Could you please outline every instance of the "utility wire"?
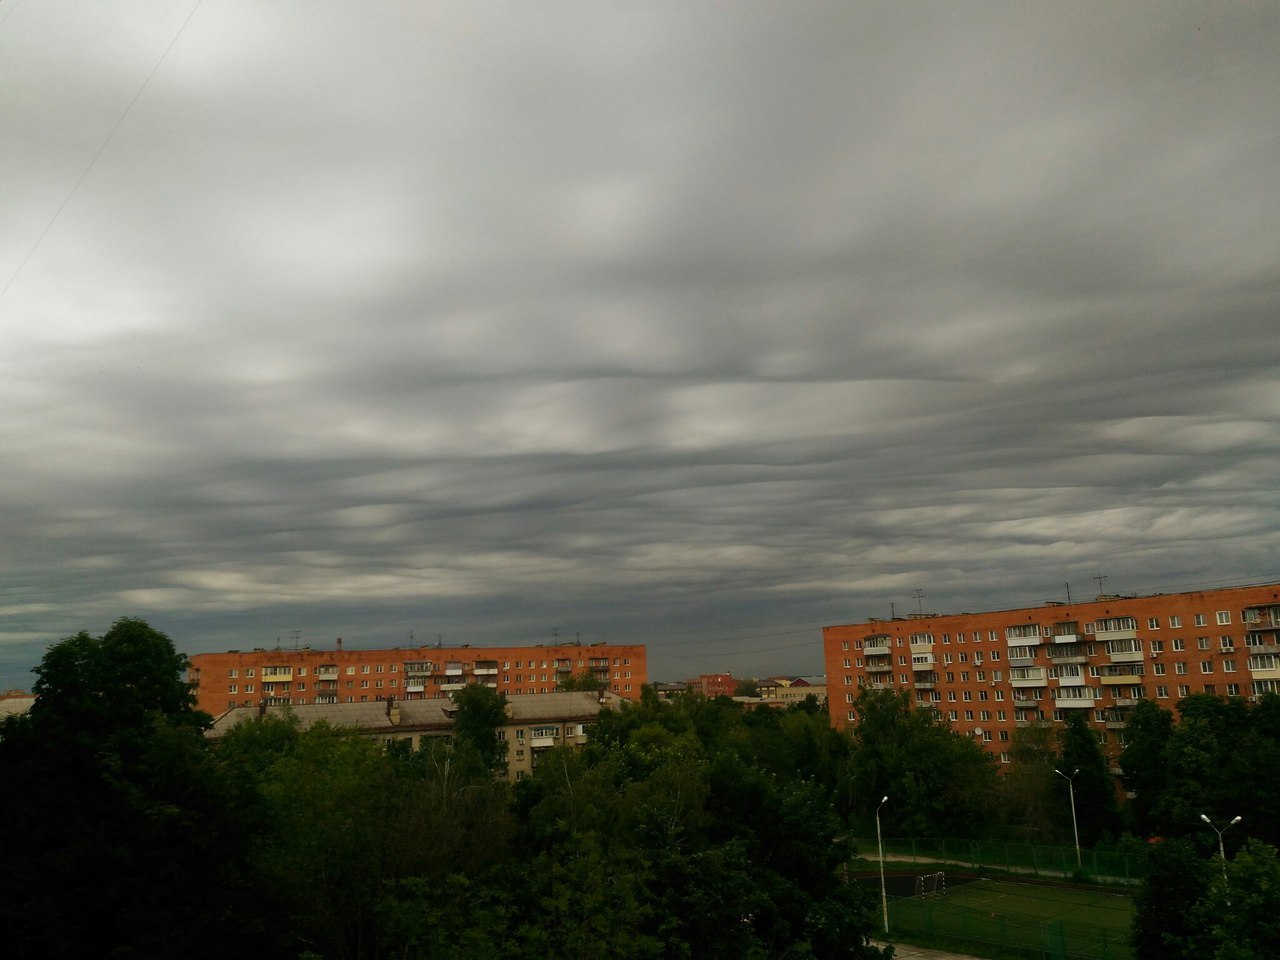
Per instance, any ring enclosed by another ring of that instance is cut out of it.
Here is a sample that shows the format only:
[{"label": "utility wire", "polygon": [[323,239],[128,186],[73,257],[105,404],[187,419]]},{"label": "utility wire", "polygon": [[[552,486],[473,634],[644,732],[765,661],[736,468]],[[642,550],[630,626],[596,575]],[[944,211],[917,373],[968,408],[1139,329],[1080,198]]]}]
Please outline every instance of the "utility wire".
[{"label": "utility wire", "polygon": [[179,39],[203,1],[197,0],[184,21],[115,123],[27,253],[0,290],[0,301],[4,298],[10,288],[40,247],[44,240],[101,156]]}]

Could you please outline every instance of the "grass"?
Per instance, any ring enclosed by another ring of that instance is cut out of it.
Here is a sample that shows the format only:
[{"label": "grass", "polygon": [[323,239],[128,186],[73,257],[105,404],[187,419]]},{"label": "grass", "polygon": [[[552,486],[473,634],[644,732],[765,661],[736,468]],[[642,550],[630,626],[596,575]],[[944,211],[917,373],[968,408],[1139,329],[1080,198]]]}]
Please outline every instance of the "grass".
[{"label": "grass", "polygon": [[908,942],[945,943],[952,948],[991,957],[1018,956],[1064,960],[1129,960],[1131,952],[1128,942],[1132,905],[1128,895],[1100,889],[1080,889],[1005,880],[977,880],[961,883],[949,878],[944,896],[900,898],[890,902],[890,925],[893,939]]}]

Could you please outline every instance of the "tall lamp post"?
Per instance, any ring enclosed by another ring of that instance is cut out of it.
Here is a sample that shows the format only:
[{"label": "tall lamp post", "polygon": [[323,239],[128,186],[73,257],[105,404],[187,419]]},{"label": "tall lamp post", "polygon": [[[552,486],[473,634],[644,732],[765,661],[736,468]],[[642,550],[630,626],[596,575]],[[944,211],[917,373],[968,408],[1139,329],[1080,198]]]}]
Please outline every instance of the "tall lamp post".
[{"label": "tall lamp post", "polygon": [[884,933],[888,936],[889,930],[889,924],[887,908],[887,899],[885,879],[884,856],[880,820],[880,810],[889,797],[885,795],[876,809],[875,816],[879,857],[880,876],[882,900],[882,909]]},{"label": "tall lamp post", "polygon": [[[1218,834],[1220,856],[1222,861],[1222,872],[1225,890],[1227,883],[1227,873],[1225,851],[1223,840],[1223,834],[1231,827],[1238,823],[1242,820],[1242,816],[1237,816],[1221,829],[1216,827],[1207,815],[1201,813],[1201,819],[1213,829]],[[1230,905],[1229,897],[1227,903]]]},{"label": "tall lamp post", "polygon": [[1055,768],[1054,772],[1068,781],[1071,811],[1072,815],[1073,831],[1078,868],[1082,868],[1081,852],[1079,839],[1075,804],[1074,801],[1074,777],[1079,773],[1079,768],[1076,768],[1069,777],[1060,770]]}]

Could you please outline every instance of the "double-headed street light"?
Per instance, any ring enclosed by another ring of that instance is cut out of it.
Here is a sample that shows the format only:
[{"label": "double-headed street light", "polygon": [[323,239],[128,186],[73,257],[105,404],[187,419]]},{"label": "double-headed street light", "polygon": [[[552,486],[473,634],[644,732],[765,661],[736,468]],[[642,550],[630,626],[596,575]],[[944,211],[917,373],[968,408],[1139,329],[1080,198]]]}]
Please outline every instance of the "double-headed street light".
[{"label": "double-headed street light", "polygon": [[1079,773],[1079,768],[1076,768],[1069,777],[1060,770],[1055,768],[1054,772],[1068,781],[1075,847],[1077,858],[1077,864],[1078,868],[1082,868],[1081,852],[1079,839],[1075,805],[1074,800],[1074,777]]},{"label": "double-headed street light", "polygon": [[1201,814],[1201,819],[1213,829],[1218,834],[1220,856],[1222,861],[1222,873],[1225,887],[1227,883],[1227,875],[1225,851],[1223,840],[1223,834],[1231,827],[1238,823],[1242,820],[1242,816],[1237,816],[1221,829],[1216,827],[1207,815]]},{"label": "double-headed street light", "polygon": [[879,857],[880,876],[882,900],[882,909],[884,933],[888,936],[889,930],[889,925],[887,907],[887,898],[885,880],[884,856],[880,822],[880,810],[889,797],[885,795],[876,809],[875,816]]}]

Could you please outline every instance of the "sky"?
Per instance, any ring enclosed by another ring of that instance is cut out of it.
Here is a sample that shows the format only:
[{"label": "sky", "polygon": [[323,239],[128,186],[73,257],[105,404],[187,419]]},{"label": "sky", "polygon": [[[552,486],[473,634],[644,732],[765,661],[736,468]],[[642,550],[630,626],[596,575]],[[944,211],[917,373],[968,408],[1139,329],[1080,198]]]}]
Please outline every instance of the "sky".
[{"label": "sky", "polygon": [[821,672],[821,626],[898,613],[977,611],[1106,593],[1146,593],[1280,579],[1280,4],[1265,2],[561,2],[257,0],[2,0],[0,29],[0,687],[31,687],[29,670],[56,639],[137,615],[170,634],[185,653],[282,645],[532,644],[567,638],[648,644],[651,678]]}]

